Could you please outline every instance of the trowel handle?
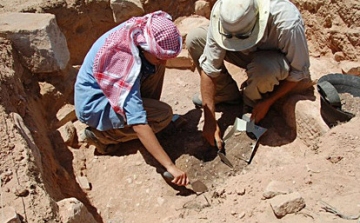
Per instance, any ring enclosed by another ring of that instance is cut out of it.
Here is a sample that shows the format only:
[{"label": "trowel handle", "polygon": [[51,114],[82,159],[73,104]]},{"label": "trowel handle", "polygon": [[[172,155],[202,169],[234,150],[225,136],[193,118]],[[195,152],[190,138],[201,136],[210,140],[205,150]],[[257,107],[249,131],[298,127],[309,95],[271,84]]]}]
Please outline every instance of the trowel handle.
[{"label": "trowel handle", "polygon": [[[215,140],[214,138],[214,143],[216,148],[219,150],[221,149],[216,145],[218,145],[217,142],[216,138]],[[225,143],[222,139],[222,149],[224,149],[225,145]]]},{"label": "trowel handle", "polygon": [[164,177],[169,179],[172,180],[174,179],[174,177],[170,172],[166,171],[163,173],[163,175]]}]

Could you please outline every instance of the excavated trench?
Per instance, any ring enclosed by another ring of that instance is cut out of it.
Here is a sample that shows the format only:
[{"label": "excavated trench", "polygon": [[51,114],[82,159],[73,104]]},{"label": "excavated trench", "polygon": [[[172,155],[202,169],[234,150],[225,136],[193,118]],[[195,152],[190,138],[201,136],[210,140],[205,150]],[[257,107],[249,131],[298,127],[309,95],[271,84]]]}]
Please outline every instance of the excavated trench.
[{"label": "excavated trench", "polygon": [[[63,77],[55,77],[42,80],[32,78],[31,83],[25,87],[30,91],[25,93],[28,102],[27,107],[27,114],[24,120],[29,129],[33,130],[34,140],[42,156],[41,163],[46,190],[55,201],[70,197],[74,197],[82,202],[97,220],[101,222],[103,218],[97,209],[98,202],[94,196],[90,199],[86,189],[80,187],[78,179],[79,176],[87,176],[90,183],[93,179],[87,169],[88,161],[97,155],[91,152],[94,148],[87,148],[78,138],[74,139],[72,146],[67,146],[56,126],[57,114],[63,106],[73,104],[73,89],[68,86],[73,86],[77,72],[76,68],[69,68]],[[217,156],[217,149],[205,143],[198,126],[201,109],[193,109],[183,116],[189,122],[182,130],[170,129],[170,134],[166,133],[158,135],[160,142],[179,167],[187,171],[189,176],[195,179],[200,180],[214,190],[225,182],[229,177],[238,175],[249,164],[243,160],[249,158],[254,141],[249,134],[243,132],[235,136],[226,143],[227,156],[234,168],[227,167]],[[264,134],[259,142],[261,145],[278,146],[292,142],[296,137],[296,129],[289,126],[279,112],[272,109],[269,120],[262,123],[262,127],[275,134]],[[128,156],[134,150],[140,151],[147,164],[142,164],[143,168],[152,167],[160,174],[165,170],[146,152],[139,142],[131,142],[122,146],[122,150],[114,157]],[[219,123],[223,131],[234,122],[236,116],[241,117],[242,106],[220,105],[219,112],[226,110],[228,111],[220,118]],[[193,193],[189,188],[175,187],[169,184],[177,191],[179,195],[187,196]],[[97,193],[98,186],[93,184],[92,193]],[[85,158],[81,158],[81,150],[87,150]],[[106,198],[102,197],[98,199],[111,200],[112,195]],[[236,143],[241,139],[244,143]],[[75,123],[79,121],[71,120]],[[81,127],[76,130],[81,131]],[[256,149],[254,153],[256,158]]]},{"label": "excavated trench", "polygon": [[[24,126],[29,130],[33,139],[33,146],[41,156],[33,160],[38,169],[31,172],[34,177],[39,171],[41,175],[34,178],[42,178],[45,190],[53,200],[58,201],[70,197],[74,197],[81,201],[93,215],[97,221],[102,222],[104,217],[99,214],[96,205],[96,198],[89,199],[87,192],[79,186],[78,176],[86,176],[86,161],[89,157],[82,159],[78,157],[81,150],[86,149],[77,137],[70,147],[65,143],[59,131],[57,114],[63,106],[73,104],[73,86],[78,69],[71,67],[60,74],[41,76],[34,76],[16,61],[13,64],[15,68],[14,80],[19,79],[22,83],[9,83],[13,85],[24,99],[24,103],[14,107],[7,105],[8,112],[20,113],[19,117],[23,117]],[[188,120],[188,124],[181,130],[173,130],[173,134],[159,135],[160,142],[179,167],[188,171],[189,176],[202,181],[207,185],[213,185],[210,189],[215,190],[217,186],[222,184],[228,177],[238,175],[247,164],[241,157],[251,149],[251,141],[249,137],[248,147],[240,149],[235,146],[233,141],[229,141],[226,154],[234,166],[233,170],[223,163],[217,156],[216,149],[204,143],[201,133],[198,129],[199,118],[202,110],[193,109],[183,116]],[[163,170],[159,164],[145,151],[139,143],[132,142],[126,145],[130,148],[124,148],[125,152],[121,152],[115,156],[127,155],[133,149],[141,151],[147,163],[161,174]],[[241,112],[241,106],[219,106],[220,110],[226,108],[229,112],[219,122],[223,130],[234,122],[234,118]],[[296,135],[295,130],[288,127],[286,131],[288,135],[281,141],[292,141]],[[277,126],[267,123],[268,128],[284,127],[285,121],[274,112],[274,118],[279,120]],[[186,196],[193,193],[185,188],[174,187],[181,195]],[[16,104],[18,98],[13,95],[9,97],[9,104]],[[21,131],[21,125],[16,127]],[[97,193],[94,187],[92,193]],[[266,134],[263,138],[266,142]],[[24,139],[28,136],[23,134]],[[32,144],[30,139],[28,145]],[[95,156],[93,153],[88,156]],[[89,176],[89,181],[93,180]],[[111,196],[106,199],[110,200]]]},{"label": "excavated trench", "polygon": [[[17,96],[9,94],[4,96],[9,98],[1,103],[7,108],[6,113],[16,112],[20,114],[25,124],[31,133],[36,147],[41,155],[41,159],[35,159],[34,162],[41,173],[45,189],[51,198],[57,201],[70,197],[75,197],[85,204],[97,221],[102,222],[103,218],[97,209],[95,200],[90,200],[87,194],[77,181],[76,176],[84,174],[85,164],[74,164],[74,159],[81,160],[81,158],[74,157],[74,152],[84,145],[76,138],[71,149],[67,146],[57,128],[56,123],[58,111],[65,105],[73,104],[73,86],[77,72],[76,66],[71,66],[65,71],[60,74],[35,76],[20,65],[15,52],[13,58],[14,62],[12,66],[15,71],[14,76],[8,80],[1,91],[14,91],[13,86],[24,100],[20,104]],[[239,174],[247,165],[243,157],[249,157],[254,141],[249,134],[238,134],[226,144],[227,156],[235,167],[231,169],[223,163],[217,156],[216,149],[204,143],[198,125],[201,114],[199,109],[192,109],[183,116],[188,120],[188,124],[181,130],[173,130],[176,134],[166,135],[159,135],[159,139],[164,148],[173,148],[166,150],[180,168],[189,170],[188,175],[203,181],[207,185],[213,185],[213,188],[223,183],[227,177]],[[264,134],[259,141],[259,145],[274,146],[280,146],[292,142],[296,138],[299,131],[307,131],[306,127],[302,130],[296,129],[295,125],[288,123],[282,115],[279,106],[269,112],[269,117],[260,125],[274,134]],[[72,55],[72,64],[79,64],[85,54],[86,50],[99,34],[114,26],[114,23],[102,21],[105,26],[100,26],[89,39],[88,33],[84,31],[85,24],[89,23],[94,24],[91,20],[91,14],[87,15],[78,20],[82,22],[76,23],[75,40],[67,33],[68,44]],[[242,106],[229,106],[223,105],[219,107],[219,112],[225,109],[229,112],[219,120],[220,126],[224,132],[229,125],[233,124],[235,117],[242,113]],[[163,171],[160,165],[140,148],[140,152],[144,152],[148,163],[159,172]],[[66,22],[71,16],[67,18],[59,16],[58,22],[63,31],[70,30]],[[49,9],[48,11],[57,14],[67,15],[74,13],[63,9]],[[311,89],[303,98],[313,100],[315,89]],[[142,145],[138,143],[129,143],[129,151]],[[175,187],[182,195],[186,195],[190,191]],[[82,39],[87,39],[84,47],[78,47]],[[237,144],[239,138],[247,143],[241,145]],[[22,83],[16,83],[17,78]],[[104,12],[109,12],[107,7]],[[97,10],[96,15],[101,11]],[[121,157],[122,153],[117,155]],[[176,106],[175,102],[172,106]]]},{"label": "excavated trench", "polygon": [[[22,66],[15,49],[10,48],[5,54],[4,61],[13,61],[13,63],[3,62],[15,72],[8,73],[9,77],[2,75],[2,104],[6,108],[6,112],[14,122],[14,126],[21,135],[31,149],[33,159],[29,160],[35,168],[25,171],[38,183],[43,183],[44,189],[53,201],[59,201],[66,198],[74,197],[81,201],[93,215],[97,221],[102,222],[103,217],[99,213],[77,181],[76,177],[82,175],[81,168],[76,169],[79,165],[75,164],[73,150],[78,150],[81,145],[75,137],[71,148],[65,143],[59,131],[57,114],[64,105],[73,105],[73,86],[76,78],[77,70],[76,66],[70,66],[65,70],[59,73],[47,74],[33,74]],[[58,24],[67,37],[71,58],[70,64],[80,64],[87,50],[99,35],[116,25],[112,20],[111,12],[108,7],[93,6],[92,14],[79,14],[74,11],[59,7],[52,8],[45,6],[44,10],[49,13],[54,13],[57,17]],[[67,22],[69,18],[75,18],[76,22],[69,24]],[[11,46],[10,42],[3,41],[5,46]],[[26,218],[26,212],[21,214]],[[9,92],[18,92],[13,95]]]}]

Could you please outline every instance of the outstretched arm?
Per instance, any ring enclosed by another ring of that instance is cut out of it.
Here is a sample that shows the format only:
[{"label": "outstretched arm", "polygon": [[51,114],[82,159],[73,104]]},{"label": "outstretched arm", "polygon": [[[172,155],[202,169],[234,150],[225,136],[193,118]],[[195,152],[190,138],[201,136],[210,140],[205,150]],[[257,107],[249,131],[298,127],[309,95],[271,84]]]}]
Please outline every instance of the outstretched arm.
[{"label": "outstretched arm", "polygon": [[205,123],[204,124],[203,131],[203,135],[208,142],[212,145],[214,145],[214,141],[218,142],[218,148],[222,149],[222,142],[220,129],[217,123],[215,116],[215,105],[214,98],[215,94],[216,84],[215,80],[205,74],[205,72],[201,70],[201,94],[204,112]]},{"label": "outstretched arm", "polygon": [[258,102],[257,102],[252,111],[251,119],[255,121],[255,123],[257,123],[263,119],[272,105],[279,99],[283,97],[289,93],[299,82],[292,82],[285,80],[280,82],[280,84],[276,90],[270,93],[270,96]]},{"label": "outstretched arm", "polygon": [[133,130],[137,133],[138,137],[142,143],[145,147],[150,153],[159,163],[165,167],[167,171],[171,173],[174,177],[175,178],[171,181],[174,183],[180,186],[184,186],[188,184],[189,184],[189,180],[185,172],[177,168],[160,144],[151,128],[148,124],[136,124],[138,125],[133,125]]}]

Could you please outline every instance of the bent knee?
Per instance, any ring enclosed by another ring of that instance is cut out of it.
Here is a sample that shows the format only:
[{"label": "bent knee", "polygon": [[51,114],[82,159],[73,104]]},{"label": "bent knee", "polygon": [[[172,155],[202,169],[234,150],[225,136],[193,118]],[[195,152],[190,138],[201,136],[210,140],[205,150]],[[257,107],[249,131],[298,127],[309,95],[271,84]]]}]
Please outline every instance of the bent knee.
[{"label": "bent knee", "polygon": [[186,46],[189,51],[190,52],[195,50],[201,48],[203,49],[206,43],[207,29],[207,27],[202,26],[191,30],[187,35],[186,38],[185,42]]},{"label": "bent knee", "polygon": [[257,82],[265,81],[265,82],[273,80],[275,84],[282,80],[286,79],[289,75],[290,67],[286,59],[284,54],[274,51],[264,51],[256,54],[252,62],[248,65],[247,70],[248,76]]}]

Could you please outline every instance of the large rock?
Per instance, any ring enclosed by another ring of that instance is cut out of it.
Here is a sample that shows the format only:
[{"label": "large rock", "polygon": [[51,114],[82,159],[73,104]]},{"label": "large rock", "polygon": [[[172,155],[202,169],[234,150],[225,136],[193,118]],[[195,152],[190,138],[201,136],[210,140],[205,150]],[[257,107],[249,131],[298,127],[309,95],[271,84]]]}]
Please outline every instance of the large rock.
[{"label": "large rock", "polygon": [[307,146],[312,147],[316,141],[316,139],[325,133],[329,130],[329,128],[324,121],[321,116],[320,111],[320,98],[319,94],[314,89],[312,94],[297,94],[291,95],[285,100],[283,105],[281,109],[284,118],[289,127],[291,127],[296,130],[297,137],[303,141]]},{"label": "large rock", "polygon": [[179,30],[183,40],[185,40],[188,33],[195,28],[202,26],[208,26],[210,21],[206,18],[202,16],[194,15],[191,16],[187,17],[181,17],[175,20],[174,22]]},{"label": "large rock", "polygon": [[170,68],[185,69],[191,69],[193,72],[195,68],[195,66],[191,58],[189,55],[188,51],[185,49],[183,49],[179,55],[175,58],[167,60],[166,65],[166,67]]},{"label": "large rock", "polygon": [[134,16],[140,16],[146,13],[145,12],[145,11],[142,4],[140,0],[110,0],[110,6],[113,11],[113,15],[115,23],[120,23]]},{"label": "large rock", "polygon": [[67,46],[67,43],[65,37],[59,28],[56,22],[54,14],[17,13],[10,13],[6,13],[0,14],[0,36],[10,39],[13,42],[16,49],[22,57],[22,61],[26,67],[34,73],[49,73],[59,71],[65,69],[68,63],[70,56]]},{"label": "large rock", "polygon": [[288,214],[292,214],[298,212],[303,209],[306,205],[304,200],[302,196],[297,192],[296,192],[289,194],[285,195],[281,195],[277,196],[270,201],[270,204],[273,210],[273,211],[277,218],[281,218]]},{"label": "large rock", "polygon": [[210,18],[211,11],[211,7],[209,2],[207,1],[201,0],[199,0],[195,2],[195,14],[201,16],[202,16],[208,19]]},{"label": "large rock", "polygon": [[97,223],[97,222],[91,214],[84,205],[84,204],[75,198],[71,197],[73,198],[70,198],[64,199],[58,202],[57,203],[59,207],[59,211],[60,217],[63,223],[75,223],[80,222],[93,223]]}]

